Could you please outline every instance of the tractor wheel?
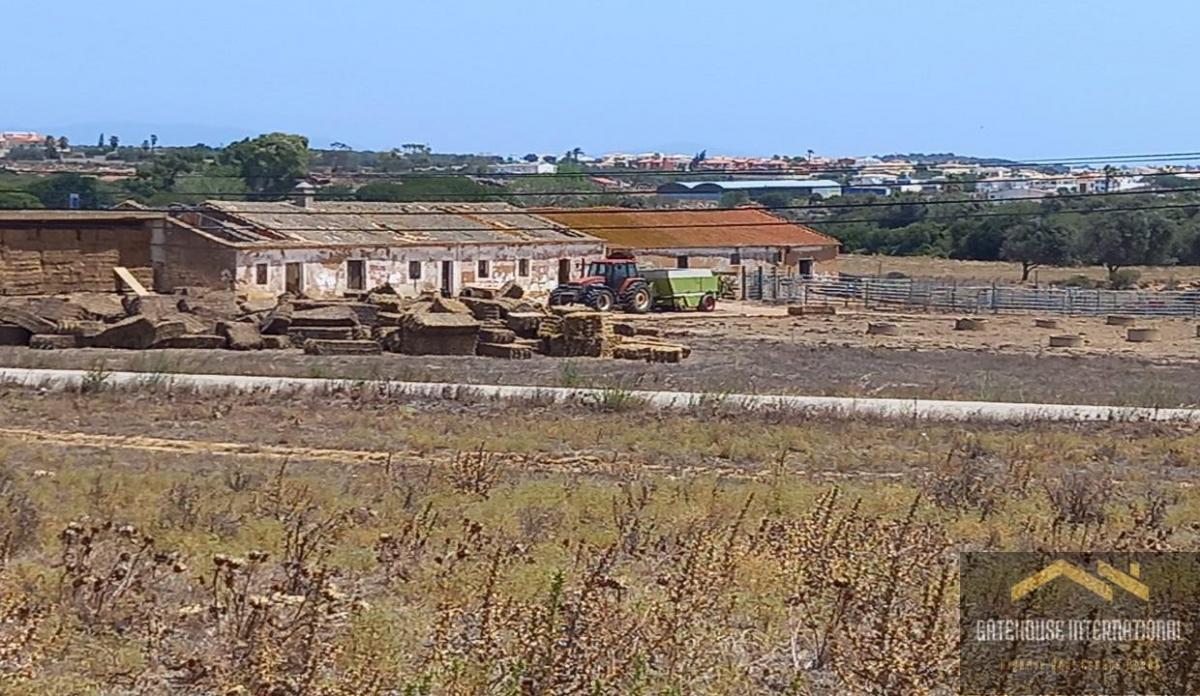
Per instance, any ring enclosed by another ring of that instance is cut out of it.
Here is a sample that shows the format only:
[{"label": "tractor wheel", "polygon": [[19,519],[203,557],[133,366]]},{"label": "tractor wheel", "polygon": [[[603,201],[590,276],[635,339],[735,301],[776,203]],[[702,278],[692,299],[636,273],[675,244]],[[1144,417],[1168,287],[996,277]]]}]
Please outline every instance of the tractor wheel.
[{"label": "tractor wheel", "polygon": [[615,299],[613,293],[605,287],[591,292],[588,304],[590,304],[596,311],[607,312],[612,310],[615,304]]},{"label": "tractor wheel", "polygon": [[652,301],[649,288],[644,285],[639,285],[630,289],[627,293],[624,304],[625,310],[631,313],[635,313],[640,314],[648,312],[651,308]]},{"label": "tractor wheel", "polygon": [[706,294],[699,300],[698,309],[705,312],[710,312],[714,310],[716,306],[716,298],[710,294]]}]

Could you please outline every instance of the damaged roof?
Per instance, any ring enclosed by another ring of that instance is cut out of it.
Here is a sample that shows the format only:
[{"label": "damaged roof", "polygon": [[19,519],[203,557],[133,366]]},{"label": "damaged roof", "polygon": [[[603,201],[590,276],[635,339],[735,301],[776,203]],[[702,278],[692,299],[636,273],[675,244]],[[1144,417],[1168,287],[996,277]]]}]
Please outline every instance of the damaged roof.
[{"label": "damaged roof", "polygon": [[537,213],[559,223],[601,238],[613,246],[644,249],[663,248],[751,247],[838,246],[838,241],[802,224],[789,222],[757,208],[714,209],[666,209],[660,210],[613,208],[584,208],[580,209],[537,209]]},{"label": "damaged roof", "polygon": [[210,201],[185,219],[207,232],[231,242],[265,246],[280,245],[408,245],[456,243],[600,242],[593,237],[512,205],[500,202],[476,203],[435,202],[421,203],[311,202],[304,207],[290,202],[256,202]]}]

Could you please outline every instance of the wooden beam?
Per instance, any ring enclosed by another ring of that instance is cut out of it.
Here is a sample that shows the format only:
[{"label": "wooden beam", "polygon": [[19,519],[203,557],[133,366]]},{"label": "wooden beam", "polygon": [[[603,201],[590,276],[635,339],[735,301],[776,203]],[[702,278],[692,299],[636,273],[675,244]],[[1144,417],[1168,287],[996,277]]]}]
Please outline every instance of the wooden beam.
[{"label": "wooden beam", "polygon": [[127,268],[119,266],[113,268],[114,273],[118,279],[131,289],[137,296],[147,296],[151,294],[132,274]]}]

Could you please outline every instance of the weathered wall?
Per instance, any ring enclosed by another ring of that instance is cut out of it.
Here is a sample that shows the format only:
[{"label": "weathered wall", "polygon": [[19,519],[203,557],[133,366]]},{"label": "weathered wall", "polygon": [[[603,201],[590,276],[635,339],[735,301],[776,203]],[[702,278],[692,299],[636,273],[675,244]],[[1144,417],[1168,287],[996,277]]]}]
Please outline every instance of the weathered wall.
[{"label": "weathered wall", "polygon": [[232,288],[237,260],[237,250],[222,243],[186,224],[174,220],[154,222],[151,248],[155,290],[162,292],[171,292],[175,287],[194,286],[217,288]]},{"label": "weathered wall", "polygon": [[[836,273],[837,251],[836,247],[765,247],[691,248],[634,250],[639,262],[648,267],[675,268],[678,256],[687,256],[690,268],[711,268],[718,271],[730,271],[736,268],[755,270],[760,267],[768,268],[779,266],[785,271],[797,272],[801,260],[812,260],[814,273]],[[734,263],[736,253],[739,263]]]},{"label": "weathered wall", "polygon": [[[347,260],[365,260],[365,287],[369,289],[387,283],[403,295],[414,296],[426,291],[438,291],[442,285],[442,265],[446,260],[453,264],[453,292],[457,293],[465,284],[499,285],[512,280],[534,295],[548,293],[557,283],[560,258],[570,261],[572,277],[579,277],[583,261],[600,257],[605,252],[600,242],[574,242],[570,243],[440,245],[392,247],[347,247],[316,249],[269,249],[241,250],[237,255],[237,289],[248,294],[279,294],[285,291],[286,264],[302,263],[304,293],[311,297],[340,296],[347,291]],[[480,259],[490,262],[489,278],[483,279],[476,276]],[[267,264],[267,283],[257,283],[257,264]],[[420,279],[410,278],[410,262],[420,263]],[[529,275],[518,274],[520,258],[529,260]]]},{"label": "weathered wall", "polygon": [[151,232],[146,222],[51,225],[0,224],[0,295],[35,295],[81,291],[112,292],[117,288],[113,270],[115,266],[125,266],[143,283],[149,285],[152,281],[150,250]]}]

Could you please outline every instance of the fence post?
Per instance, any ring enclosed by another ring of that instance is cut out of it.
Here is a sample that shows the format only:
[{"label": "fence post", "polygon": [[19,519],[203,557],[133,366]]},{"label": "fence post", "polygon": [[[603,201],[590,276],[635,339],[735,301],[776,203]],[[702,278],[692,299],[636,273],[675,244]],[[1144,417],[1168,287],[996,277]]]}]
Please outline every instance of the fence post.
[{"label": "fence post", "polygon": [[999,307],[998,306],[999,304],[997,294],[997,285],[995,281],[993,281],[991,291],[991,300],[992,304],[993,314],[998,314]]}]

